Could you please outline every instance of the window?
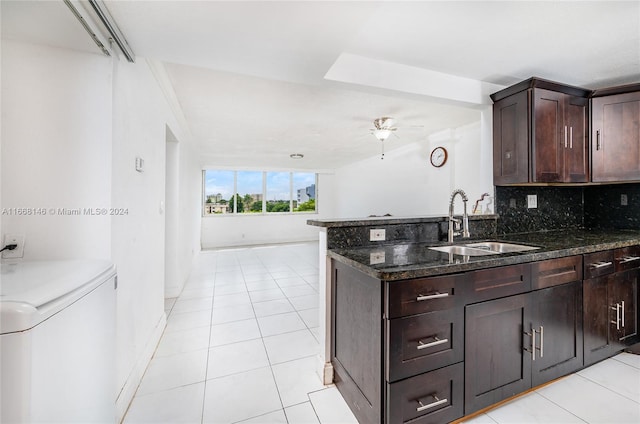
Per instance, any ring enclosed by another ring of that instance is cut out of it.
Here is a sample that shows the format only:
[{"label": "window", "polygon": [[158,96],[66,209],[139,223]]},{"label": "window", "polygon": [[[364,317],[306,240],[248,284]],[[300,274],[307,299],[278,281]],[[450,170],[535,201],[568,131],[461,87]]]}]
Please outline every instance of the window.
[{"label": "window", "polygon": [[316,173],[285,172],[242,171],[204,170],[203,174],[203,216],[230,214],[251,214],[303,212],[316,212],[316,197],[317,177]]},{"label": "window", "polygon": [[266,207],[266,212],[289,212],[291,207],[291,195],[290,172],[267,172],[267,181],[266,188],[267,192]]},{"label": "window", "polygon": [[208,170],[203,172],[204,184],[204,208],[203,215],[225,214],[234,211],[233,205],[234,179],[234,171],[212,171]]},{"label": "window", "polygon": [[238,213],[262,213],[263,209],[263,172],[249,171],[237,171],[237,191],[238,195],[236,201]]},{"label": "window", "polygon": [[316,174],[310,173],[293,173],[294,212],[316,212]]}]

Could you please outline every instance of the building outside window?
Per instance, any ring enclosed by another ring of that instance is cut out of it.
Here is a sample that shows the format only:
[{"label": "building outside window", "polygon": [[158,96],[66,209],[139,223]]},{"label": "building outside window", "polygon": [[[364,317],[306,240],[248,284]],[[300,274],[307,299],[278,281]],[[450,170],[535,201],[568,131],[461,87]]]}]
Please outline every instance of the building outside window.
[{"label": "building outside window", "polygon": [[308,212],[316,212],[316,195],[317,173],[292,172],[250,171],[204,170],[203,174],[203,216],[227,215],[232,214],[237,215]]}]

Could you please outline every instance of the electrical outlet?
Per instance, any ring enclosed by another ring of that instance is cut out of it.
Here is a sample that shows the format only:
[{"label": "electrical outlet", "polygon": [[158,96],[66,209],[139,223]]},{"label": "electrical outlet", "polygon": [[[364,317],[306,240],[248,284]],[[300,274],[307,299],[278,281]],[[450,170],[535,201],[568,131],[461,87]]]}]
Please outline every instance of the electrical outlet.
[{"label": "electrical outlet", "polygon": [[383,251],[378,251],[370,253],[370,264],[373,265],[378,264],[385,263],[385,252]]},{"label": "electrical outlet", "polygon": [[537,195],[527,195],[527,207],[530,208],[537,208]]},{"label": "electrical outlet", "polygon": [[1,247],[12,244],[17,244],[17,247],[13,250],[5,250],[2,254],[2,259],[11,259],[22,258],[24,254],[24,245],[25,235],[13,235],[7,234],[4,238],[4,243]]},{"label": "electrical outlet", "polygon": [[627,206],[628,204],[628,196],[625,194],[621,194],[620,203],[621,206]]},{"label": "electrical outlet", "polygon": [[385,241],[386,237],[386,230],[384,229],[370,229],[370,241]]}]

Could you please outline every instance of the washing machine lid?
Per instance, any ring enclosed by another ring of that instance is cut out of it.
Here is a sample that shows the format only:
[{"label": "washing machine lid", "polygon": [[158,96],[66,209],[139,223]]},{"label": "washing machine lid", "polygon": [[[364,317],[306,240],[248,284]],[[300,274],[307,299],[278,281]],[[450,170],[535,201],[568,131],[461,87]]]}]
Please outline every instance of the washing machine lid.
[{"label": "washing machine lid", "polygon": [[0,281],[0,334],[28,330],[70,305],[106,281],[115,276],[115,267],[109,261],[93,260],[62,260],[58,261],[27,261],[15,263],[5,263],[1,264]]}]

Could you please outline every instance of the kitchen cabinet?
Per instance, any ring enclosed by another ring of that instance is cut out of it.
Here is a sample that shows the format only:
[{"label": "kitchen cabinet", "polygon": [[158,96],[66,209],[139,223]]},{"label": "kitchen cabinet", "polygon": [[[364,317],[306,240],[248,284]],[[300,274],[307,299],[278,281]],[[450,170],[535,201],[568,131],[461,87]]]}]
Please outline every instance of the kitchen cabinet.
[{"label": "kitchen cabinet", "polygon": [[599,252],[585,256],[585,277],[583,290],[584,296],[584,358],[586,366],[606,358],[614,354],[626,346],[639,341],[637,308],[638,296],[638,281],[640,277],[640,248],[637,246],[629,248],[619,249],[612,251]]},{"label": "kitchen cabinet", "polygon": [[460,274],[387,283],[369,276],[334,260],[332,266],[332,338],[331,358],[334,368],[334,382],[360,422],[373,423],[436,423],[452,421],[463,416],[463,303],[458,289]]},{"label": "kitchen cabinet", "polygon": [[[583,363],[582,336],[582,259],[579,255],[571,257],[526,264],[525,274],[531,273],[531,287],[547,287],[543,289],[468,305],[465,312],[465,414],[471,413],[558,377],[565,375],[581,368]],[[489,290],[497,294],[502,287],[501,280],[511,267],[480,271],[482,280],[489,281],[487,272],[492,272],[495,277],[495,285]],[[523,264],[517,268],[522,272]]]},{"label": "kitchen cabinet", "polygon": [[638,341],[637,324],[638,280],[640,276],[640,245],[616,249],[482,269],[468,270],[446,275],[390,281],[372,277],[359,269],[332,258],[331,268],[332,300],[331,361],[334,367],[334,382],[360,422],[385,424],[406,423],[418,424],[450,422],[557,378],[579,370],[584,366],[613,355],[628,344]]},{"label": "kitchen cabinet", "polygon": [[494,94],[490,97],[494,100],[493,113],[494,185],[536,183],[589,182],[589,169],[588,144],[589,90],[564,85],[536,78],[532,78]]},{"label": "kitchen cabinet", "polygon": [[591,100],[591,136],[592,182],[640,181],[640,85],[635,85],[621,91],[634,90],[629,92],[607,95],[607,91],[601,91]]}]

